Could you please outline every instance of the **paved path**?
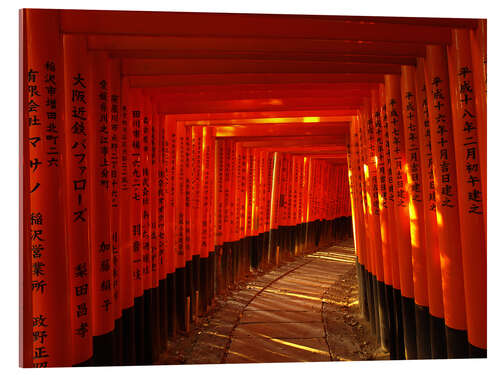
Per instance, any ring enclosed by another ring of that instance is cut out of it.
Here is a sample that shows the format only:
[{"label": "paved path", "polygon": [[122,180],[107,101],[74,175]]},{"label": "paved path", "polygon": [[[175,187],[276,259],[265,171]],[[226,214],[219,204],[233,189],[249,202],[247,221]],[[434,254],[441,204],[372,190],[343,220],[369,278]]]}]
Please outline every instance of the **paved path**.
[{"label": "paved path", "polygon": [[325,299],[325,292],[344,274],[353,268],[355,259],[352,243],[346,242],[306,256],[288,265],[285,270],[279,269],[247,285],[247,289],[258,292],[249,300],[230,334],[230,343],[224,359],[224,363],[312,361],[329,361],[333,359],[329,347],[323,314],[325,305],[332,302]]},{"label": "paved path", "polygon": [[298,258],[262,275],[254,275],[250,281],[241,283],[237,289],[230,291],[229,295],[217,297],[215,309],[197,325],[189,335],[182,335],[169,343],[167,352],[162,354],[157,364],[191,364],[295,362],[377,359],[384,359],[373,354],[379,345],[369,332],[369,324],[360,318],[357,303],[357,288],[354,251],[352,240],[347,240]]}]

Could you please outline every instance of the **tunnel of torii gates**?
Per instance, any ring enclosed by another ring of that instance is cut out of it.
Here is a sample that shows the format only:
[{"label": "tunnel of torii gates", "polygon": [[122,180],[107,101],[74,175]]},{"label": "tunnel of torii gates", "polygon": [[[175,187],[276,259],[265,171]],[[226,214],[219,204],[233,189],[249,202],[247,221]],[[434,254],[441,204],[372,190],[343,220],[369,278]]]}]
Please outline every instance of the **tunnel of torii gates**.
[{"label": "tunnel of torii gates", "polygon": [[268,267],[355,233],[360,310],[392,359],[485,357],[486,349],[486,20],[458,19],[46,10],[21,10],[22,97],[21,146],[22,173],[21,306],[21,366],[31,367],[154,363],[176,333],[188,331],[194,319],[209,310],[215,298],[254,270]]}]

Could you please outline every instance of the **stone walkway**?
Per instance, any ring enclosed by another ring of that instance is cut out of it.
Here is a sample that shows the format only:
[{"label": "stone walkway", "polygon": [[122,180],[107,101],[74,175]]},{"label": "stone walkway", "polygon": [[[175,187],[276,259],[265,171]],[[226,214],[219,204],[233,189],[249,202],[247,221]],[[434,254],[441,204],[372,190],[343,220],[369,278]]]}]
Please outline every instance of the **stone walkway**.
[{"label": "stone walkway", "polygon": [[[176,364],[239,363],[300,362],[346,360],[376,359],[377,342],[370,335],[367,323],[359,320],[356,289],[355,260],[352,240],[348,240],[296,259],[243,285],[218,303],[217,308],[190,335],[177,338],[157,364]],[[336,353],[333,347],[340,345],[341,353]],[[337,336],[336,332],[342,332],[342,337]]]},{"label": "stone walkway", "polygon": [[307,255],[295,264],[289,265],[289,269],[266,285],[265,280],[261,285],[249,284],[248,288],[258,291],[245,308],[231,335],[231,342],[225,359],[226,363],[258,362],[329,361],[333,359],[329,349],[323,313],[325,302],[324,294],[332,284],[354,264],[355,259],[352,248],[341,246],[333,246],[327,249]]}]

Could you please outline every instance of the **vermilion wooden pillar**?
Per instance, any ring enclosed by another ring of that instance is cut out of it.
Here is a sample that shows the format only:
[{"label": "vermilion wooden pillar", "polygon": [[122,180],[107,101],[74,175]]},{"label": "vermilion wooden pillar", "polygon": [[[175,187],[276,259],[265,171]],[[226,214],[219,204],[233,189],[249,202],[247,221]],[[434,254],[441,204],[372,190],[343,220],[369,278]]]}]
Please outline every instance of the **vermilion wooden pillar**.
[{"label": "vermilion wooden pillar", "polygon": [[[487,23],[486,18],[478,21],[477,26],[475,30],[469,30],[470,38],[470,50],[472,62],[473,77],[475,90],[474,91],[476,115],[476,122],[478,126],[477,130],[479,142],[479,147],[481,170],[482,171],[481,178],[484,214],[484,218],[487,218],[487,126]],[[485,226],[484,232],[486,235],[487,231],[486,219],[483,221]]]},{"label": "vermilion wooden pillar", "polygon": [[444,327],[444,316],[440,256],[439,241],[437,233],[436,210],[436,196],[434,180],[434,166],[432,153],[431,134],[425,79],[425,63],[423,58],[419,58],[417,62],[416,77],[416,98],[419,144],[422,173],[422,188],[424,208],[423,215],[424,215],[426,250],[426,259],[429,305],[429,312],[432,358],[446,358],[447,354],[446,345],[446,337]]},{"label": "vermilion wooden pillar", "polygon": [[[25,162],[22,173],[26,179],[23,191],[26,195],[23,200],[26,225],[23,229],[27,232],[23,258],[23,306],[24,310],[22,335],[23,351],[22,366],[30,367],[70,366],[81,358],[88,360],[92,352],[88,329],[82,339],[73,330],[78,322],[69,313],[76,308],[72,296],[73,277],[66,268],[66,264],[71,261],[66,250],[66,233],[59,229],[64,227],[65,216],[60,214],[66,212],[64,195],[65,171],[69,162],[67,155],[67,139],[63,120],[65,104],[68,99],[63,95],[65,87],[63,58],[61,49],[62,41],[59,32],[59,15],[50,12],[25,10],[24,17],[26,47],[25,64],[22,79],[24,86],[24,107],[23,142]],[[79,356],[72,353],[76,346],[84,352]],[[90,327],[91,322],[87,319],[81,322]],[[88,283],[88,276],[81,281]]]},{"label": "vermilion wooden pillar", "polygon": [[426,246],[422,181],[421,156],[419,150],[419,138],[415,80],[416,76],[415,67],[404,65],[402,69],[401,81],[402,113],[407,169],[406,173],[408,182],[410,225],[410,230],[412,250],[413,280],[415,300],[416,334],[418,359],[424,359],[431,358],[429,318],[427,280],[427,266],[426,257],[428,252]]},{"label": "vermilion wooden pillar", "polygon": [[402,313],[405,342],[406,359],[417,359],[417,354],[415,324],[414,295],[413,278],[410,231],[409,202],[409,195],[407,189],[407,174],[408,162],[404,151],[405,147],[404,133],[401,112],[402,108],[400,76],[396,75],[385,75],[385,98],[388,120],[391,161],[394,191],[394,205],[397,233],[397,247],[400,273]]},{"label": "vermilion wooden pillar", "polygon": [[90,126],[95,126],[93,122],[89,117],[90,89],[89,59],[86,50],[86,41],[84,36],[67,35],[63,36],[64,57],[64,66],[65,118],[71,121],[65,121],[64,129],[66,148],[66,219],[68,227],[68,241],[66,245],[70,249],[70,256],[69,260],[71,276],[71,310],[73,338],[74,363],[79,363],[87,361],[90,353],[95,351],[91,349],[92,336],[102,333],[95,330],[93,326],[97,310],[96,305],[94,276],[95,266],[90,253],[89,232],[90,217],[92,208],[90,198],[92,173],[89,169],[90,146],[89,142]]},{"label": "vermilion wooden pillar", "polygon": [[162,123],[165,131],[165,201],[165,235],[166,257],[167,287],[167,304],[168,324],[167,329],[169,337],[175,337],[177,326],[176,279],[176,271],[177,260],[175,230],[175,208],[176,204],[175,197],[175,178],[177,145],[177,135],[176,122],[174,116],[163,115]]},{"label": "vermilion wooden pillar", "polygon": [[[122,155],[120,151],[122,118],[121,99],[121,92],[120,61],[116,59],[111,59],[108,66],[109,76],[109,94],[107,100],[109,111],[110,136],[109,140],[110,172],[110,184],[111,236],[113,284],[112,288],[113,300],[113,312],[115,324],[113,333],[114,337],[114,355],[113,364],[118,365],[123,364],[124,337],[123,334],[123,317],[124,303],[122,297],[122,288],[125,288],[122,278],[122,262],[121,258],[125,255],[122,249],[125,246],[120,228],[120,207],[121,163],[120,159]],[[132,280],[127,279],[128,284],[129,286]]]},{"label": "vermilion wooden pillar", "polygon": [[[93,53],[89,55],[90,68],[87,82],[88,88],[87,107],[88,129],[88,183],[90,203],[88,221],[90,229],[91,273],[91,285],[93,305],[92,314],[93,324],[94,362],[97,366],[113,363],[113,337],[114,321],[113,298],[113,255],[111,229],[111,209],[110,152],[109,142],[110,138],[110,116],[108,103],[109,89],[109,61],[104,53]],[[81,107],[73,105],[73,109],[77,108],[81,111]],[[80,114],[78,120],[82,120],[84,115]],[[81,58],[81,52],[77,58]]]},{"label": "vermilion wooden pillar", "polygon": [[440,46],[429,45],[426,49],[426,90],[428,101],[432,154],[434,167],[434,179],[436,195],[436,215],[441,261],[441,268],[448,357],[453,358],[459,358],[468,357],[467,332],[463,278],[463,270],[461,244],[457,240],[460,236],[460,224],[457,191],[457,179],[453,131],[451,114],[449,82],[446,56],[444,48]]},{"label": "vermilion wooden pillar", "polygon": [[483,99],[482,95],[475,101],[476,89],[473,78],[473,69],[469,36],[468,30],[452,29],[452,44],[448,50],[448,56],[450,80],[450,89],[453,119],[453,133],[456,159],[457,181],[458,186],[457,191],[460,214],[460,233],[461,237],[465,296],[468,333],[468,340],[470,344],[470,355],[474,357],[486,357],[487,340],[486,311],[487,302],[486,251],[485,221],[482,191],[484,185],[480,182],[486,174],[481,168],[485,166],[480,159],[487,154],[481,152],[481,146],[486,147],[480,142],[479,129],[476,101]]},{"label": "vermilion wooden pillar", "polygon": [[132,159],[130,152],[132,148],[132,135],[130,131],[132,123],[129,108],[128,81],[122,78],[120,95],[121,97],[121,105],[120,109],[121,117],[121,121],[119,125],[119,178],[120,182],[119,187],[119,229],[120,263],[119,267],[121,271],[120,276],[120,298],[123,308],[123,336],[124,340],[123,351],[123,364],[131,365],[135,363],[136,356],[135,347],[135,319],[134,298],[135,294],[134,289],[134,256],[132,238],[133,238],[132,225],[133,220],[131,216],[132,194],[133,189],[132,182],[133,178],[132,171],[132,166],[129,164]]},{"label": "vermilion wooden pillar", "polygon": [[396,350],[395,345],[396,335],[393,304],[392,277],[392,247],[393,246],[389,221],[387,182],[388,174],[388,166],[386,162],[386,156],[384,140],[384,135],[385,129],[383,128],[381,111],[382,107],[379,89],[374,89],[371,93],[371,107],[374,136],[373,144],[374,152],[375,164],[377,175],[379,217],[380,223],[381,251],[382,265],[384,280],[379,292],[382,305],[385,311],[385,336],[383,336],[385,348],[390,352],[392,358],[396,358]]}]

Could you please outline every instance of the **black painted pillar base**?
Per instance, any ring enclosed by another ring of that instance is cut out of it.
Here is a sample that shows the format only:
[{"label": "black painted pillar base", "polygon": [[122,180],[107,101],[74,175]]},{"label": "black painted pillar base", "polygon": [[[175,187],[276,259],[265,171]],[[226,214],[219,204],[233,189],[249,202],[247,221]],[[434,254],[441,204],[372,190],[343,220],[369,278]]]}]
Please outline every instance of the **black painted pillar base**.
[{"label": "black painted pillar base", "polygon": [[389,285],[386,285],[385,296],[387,304],[388,317],[389,323],[389,338],[390,342],[389,345],[390,359],[394,360],[398,359],[396,345],[397,347],[397,324],[395,314],[394,303],[394,299],[393,295],[394,295],[393,287]]},{"label": "black painted pillar base", "polygon": [[487,358],[487,350],[475,346],[469,343],[469,354],[470,358]]},{"label": "black painted pillar base", "polygon": [[430,332],[429,308],[426,306],[422,306],[415,303],[415,313],[416,331],[416,335],[417,351],[418,359],[432,359],[431,341]]},{"label": "black painted pillar base", "polygon": [[368,319],[370,323],[370,326],[372,334],[375,335],[376,333],[376,322],[374,304],[373,288],[372,277],[371,273],[367,271],[366,278],[365,277],[366,283],[367,298],[368,306]]},{"label": "black painted pillar base", "polygon": [[118,366],[122,365],[123,359],[123,321],[122,317],[115,320],[113,335],[113,348],[114,346],[113,355],[114,355],[113,360],[113,365]]},{"label": "black painted pillar base", "polygon": [[144,295],[134,298],[135,314],[135,336],[136,358],[136,364],[140,365],[144,364],[144,337],[145,339],[144,330],[144,321],[145,317],[144,310]]},{"label": "black painted pillar base", "polygon": [[467,331],[454,329],[445,325],[448,358],[451,359],[465,358],[469,358],[469,344],[467,338]]},{"label": "black painted pillar base", "polygon": [[87,360],[77,364],[72,365],[71,367],[85,367],[94,366],[93,361],[93,357],[92,357]]},{"label": "black painted pillar base", "polygon": [[167,349],[167,343],[168,331],[167,326],[168,316],[167,293],[167,279],[165,278],[159,281],[159,317],[160,339],[160,351],[163,352]]},{"label": "black painted pillar base", "polygon": [[[200,298],[201,278],[200,270],[201,264],[200,256],[201,255],[197,254],[192,256],[193,272],[193,297],[191,300],[191,315],[195,317],[197,307],[199,315],[201,308],[201,296]],[[196,301],[196,295],[198,292],[198,301]],[[196,306],[196,302],[198,302],[198,306]]]},{"label": "black painted pillar base", "polygon": [[381,341],[381,328],[380,324],[381,318],[379,314],[380,302],[376,276],[372,273],[371,277],[373,300],[373,306],[375,322],[375,336],[377,337],[377,341],[380,345]]},{"label": "black painted pillar base", "polygon": [[369,321],[369,315],[367,299],[366,273],[365,267],[361,263],[357,262],[358,270],[359,298],[360,310],[364,319]]},{"label": "black painted pillar base", "polygon": [[398,288],[393,288],[393,297],[395,317],[396,327],[395,325],[396,339],[396,353],[397,359],[401,360],[406,359],[405,350],[404,334],[403,323],[403,317],[401,308],[401,292]]},{"label": "black painted pillar base", "polygon": [[381,342],[384,349],[390,352],[391,348],[390,327],[388,313],[386,286],[383,282],[377,280],[379,307],[380,334]]},{"label": "black painted pillar base", "polygon": [[168,337],[175,338],[177,329],[177,324],[176,289],[177,291],[176,284],[176,273],[167,273],[167,313],[168,317],[167,326]]},{"label": "black painted pillar base", "polygon": [[418,359],[417,350],[416,334],[415,311],[415,306],[414,299],[402,296],[401,300],[403,324],[404,336],[406,359]]},{"label": "black painted pillar base", "polygon": [[236,285],[239,281],[239,273],[240,251],[240,242],[238,241],[233,241],[231,244],[231,276],[232,274],[231,280],[232,284]]},{"label": "black painted pillar base", "polygon": [[214,293],[221,294],[224,289],[224,268],[225,264],[224,255],[224,250],[222,245],[216,245],[215,248],[215,285],[216,289]]},{"label": "black painted pillar base", "polygon": [[152,364],[153,360],[153,303],[153,289],[148,289],[144,291],[144,364]]},{"label": "black painted pillar base", "polygon": [[122,311],[123,343],[123,359],[122,361],[123,365],[136,365],[135,332],[135,306],[130,307]]},{"label": "black painted pillar base", "polygon": [[186,270],[183,266],[183,268],[177,268],[175,272],[176,276],[176,309],[177,329],[184,332],[187,330],[186,311]]},{"label": "black painted pillar base", "polygon": [[111,331],[102,335],[92,337],[93,343],[93,366],[109,366],[113,365],[113,331]]},{"label": "black painted pillar base", "polygon": [[215,266],[216,258],[215,251],[213,251],[209,253],[209,289],[208,298],[209,296],[208,302],[210,306],[215,297]]},{"label": "black painted pillar base", "polygon": [[[193,267],[193,263],[192,259],[188,259],[190,260],[187,260],[185,265],[186,275],[186,302],[184,303],[187,303],[187,297],[189,297],[190,301],[190,307],[189,305],[190,314],[191,316],[192,310],[193,312],[192,307],[195,292],[194,291],[194,282]],[[190,319],[190,317],[187,318]]]},{"label": "black painted pillar base", "polygon": [[206,313],[208,309],[209,299],[209,286],[210,282],[209,273],[209,257],[201,257],[200,260],[200,309],[202,313]]},{"label": "black painted pillar base", "polygon": [[152,326],[153,332],[153,363],[158,361],[161,352],[161,348],[162,342],[161,344],[160,325],[160,290],[159,279],[158,281],[158,285],[153,288],[153,318],[154,318]]},{"label": "black painted pillar base", "polygon": [[261,246],[259,254],[261,267],[267,267],[269,264],[268,259],[268,253],[270,242],[270,233],[268,232],[263,232],[262,235],[262,246]]},{"label": "black painted pillar base", "polygon": [[439,318],[429,314],[430,331],[431,351],[433,359],[447,359],[447,348],[444,318]]}]

